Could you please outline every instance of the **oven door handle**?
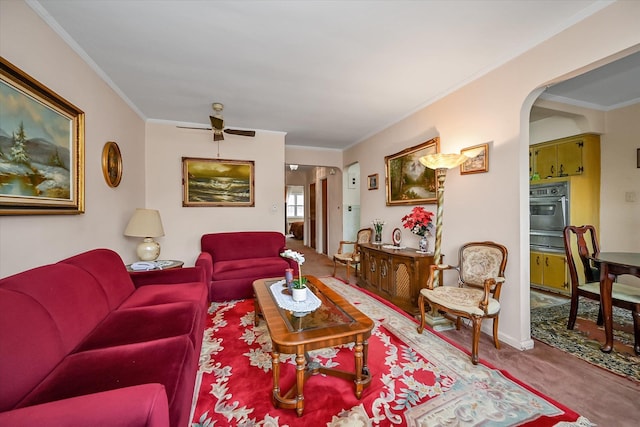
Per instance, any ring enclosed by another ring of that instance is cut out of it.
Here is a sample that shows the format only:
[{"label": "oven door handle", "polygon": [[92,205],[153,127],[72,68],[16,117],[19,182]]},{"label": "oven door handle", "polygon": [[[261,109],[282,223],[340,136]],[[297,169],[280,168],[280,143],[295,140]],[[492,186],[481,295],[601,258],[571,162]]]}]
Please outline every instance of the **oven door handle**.
[{"label": "oven door handle", "polygon": [[562,196],[559,201],[561,202],[563,215],[564,223],[565,226],[568,225],[569,221],[568,220],[568,214],[567,210],[568,200],[566,196]]},{"label": "oven door handle", "polygon": [[567,200],[566,196],[561,196],[560,198],[552,197],[554,198],[536,199],[530,199],[530,205],[541,205],[553,203],[560,202],[563,204],[563,212],[566,205]]}]

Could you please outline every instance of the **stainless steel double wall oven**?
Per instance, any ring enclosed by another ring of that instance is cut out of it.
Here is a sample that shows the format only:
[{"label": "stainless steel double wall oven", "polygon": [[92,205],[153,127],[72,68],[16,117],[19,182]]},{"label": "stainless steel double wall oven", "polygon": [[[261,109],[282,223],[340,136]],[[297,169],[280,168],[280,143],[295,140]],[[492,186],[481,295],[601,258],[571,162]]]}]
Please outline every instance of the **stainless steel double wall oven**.
[{"label": "stainless steel double wall oven", "polygon": [[569,193],[570,189],[567,181],[562,182],[546,183],[532,183],[530,187],[530,245],[532,250],[552,252],[564,252],[563,233],[564,227],[569,224]]}]

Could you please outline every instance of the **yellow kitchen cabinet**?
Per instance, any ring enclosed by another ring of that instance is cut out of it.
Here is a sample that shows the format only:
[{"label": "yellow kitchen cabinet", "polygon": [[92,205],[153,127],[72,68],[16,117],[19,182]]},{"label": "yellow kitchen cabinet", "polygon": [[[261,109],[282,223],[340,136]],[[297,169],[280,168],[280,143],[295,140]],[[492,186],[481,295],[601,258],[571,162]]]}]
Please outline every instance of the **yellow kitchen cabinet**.
[{"label": "yellow kitchen cabinet", "polygon": [[570,294],[571,291],[567,277],[567,272],[565,256],[561,254],[545,253],[542,252],[530,251],[530,281],[532,286],[566,294]]},{"label": "yellow kitchen cabinet", "polygon": [[582,140],[578,140],[549,144],[546,143],[539,146],[534,146],[534,169],[542,179],[560,177],[580,174],[584,171],[583,162],[583,148],[584,144]]}]

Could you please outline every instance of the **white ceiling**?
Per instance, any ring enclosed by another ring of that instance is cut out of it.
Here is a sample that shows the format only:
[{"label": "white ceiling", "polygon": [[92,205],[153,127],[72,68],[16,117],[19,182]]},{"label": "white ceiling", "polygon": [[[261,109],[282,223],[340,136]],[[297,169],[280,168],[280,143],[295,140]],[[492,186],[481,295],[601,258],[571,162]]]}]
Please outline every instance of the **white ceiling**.
[{"label": "white ceiling", "polygon": [[[520,54],[610,3],[602,0],[552,0],[298,1],[176,1],[132,0],[126,1],[26,0],[144,119],[207,127],[213,101],[225,103],[224,116],[227,127],[287,132],[286,144],[340,149],[348,147],[383,129]],[[609,92],[578,79],[549,89],[549,94],[565,97],[605,106],[622,102],[620,98],[608,99]],[[638,70],[637,56],[632,65]]]}]

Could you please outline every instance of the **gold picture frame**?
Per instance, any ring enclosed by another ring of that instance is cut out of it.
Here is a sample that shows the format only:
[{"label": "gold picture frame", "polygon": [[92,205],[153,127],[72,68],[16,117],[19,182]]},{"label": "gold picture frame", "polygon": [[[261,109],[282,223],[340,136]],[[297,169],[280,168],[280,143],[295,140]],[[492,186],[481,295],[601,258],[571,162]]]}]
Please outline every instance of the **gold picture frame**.
[{"label": "gold picture frame", "polygon": [[219,207],[223,206],[242,207],[251,207],[255,205],[254,187],[255,173],[254,161],[247,161],[182,157],[183,173],[182,181],[183,191],[183,207]]},{"label": "gold picture frame", "polygon": [[489,143],[485,143],[466,148],[461,150],[461,154],[471,155],[471,157],[460,165],[460,172],[462,175],[466,174],[470,174],[488,172],[489,150]]},{"label": "gold picture frame", "polygon": [[19,69],[4,58],[0,56],[0,215],[63,214],[80,214],[84,212],[84,113],[79,109]]},{"label": "gold picture frame", "polygon": [[102,168],[104,177],[106,182],[109,187],[117,187],[120,183],[122,176],[122,156],[119,147],[116,142],[109,141],[103,146],[102,157]]},{"label": "gold picture frame", "polygon": [[378,189],[378,174],[371,174],[373,175],[368,175],[368,190],[374,190]]},{"label": "gold picture frame", "polygon": [[387,206],[435,203],[437,199],[437,182],[435,176],[435,171],[426,167],[418,159],[428,154],[434,154],[439,152],[439,137],[435,137],[423,143],[389,156],[385,156],[385,172],[386,202]]}]

